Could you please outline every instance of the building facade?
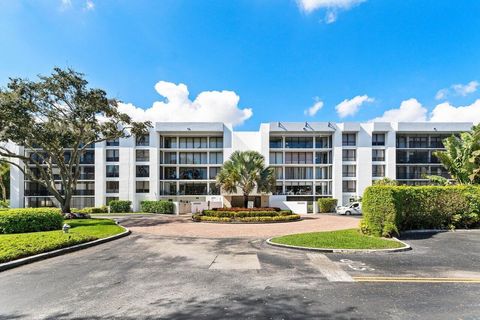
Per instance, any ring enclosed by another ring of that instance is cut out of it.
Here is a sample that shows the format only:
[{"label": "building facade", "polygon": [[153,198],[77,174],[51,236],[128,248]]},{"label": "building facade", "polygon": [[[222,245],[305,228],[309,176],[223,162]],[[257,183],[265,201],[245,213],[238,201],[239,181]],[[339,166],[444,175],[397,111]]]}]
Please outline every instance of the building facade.
[{"label": "building facade", "polygon": [[[225,160],[236,150],[256,150],[264,156],[267,164],[275,168],[277,182],[275,191],[270,195],[253,194],[251,200],[255,206],[277,206],[284,201],[313,203],[319,197],[334,197],[342,204],[362,196],[364,190],[376,180],[385,177],[398,180],[401,184],[420,185],[429,183],[425,175],[439,175],[449,178],[448,174],[432,153],[443,148],[442,140],[451,135],[470,130],[472,123],[440,123],[424,122],[402,123],[393,122],[389,123],[274,122],[261,124],[258,131],[234,131],[231,126],[223,123],[168,123],[156,123],[148,135],[103,142],[91,147],[82,159],[81,177],[71,207],[101,206],[114,199],[131,200],[134,210],[138,210],[141,200],[164,199],[180,203],[215,203],[230,206],[242,205],[243,199],[238,195],[222,194],[215,182],[216,176]],[[54,201],[43,188],[25,179],[19,170],[11,167],[11,207],[22,207],[53,206]],[[17,147],[17,152],[28,154],[28,150]]]}]

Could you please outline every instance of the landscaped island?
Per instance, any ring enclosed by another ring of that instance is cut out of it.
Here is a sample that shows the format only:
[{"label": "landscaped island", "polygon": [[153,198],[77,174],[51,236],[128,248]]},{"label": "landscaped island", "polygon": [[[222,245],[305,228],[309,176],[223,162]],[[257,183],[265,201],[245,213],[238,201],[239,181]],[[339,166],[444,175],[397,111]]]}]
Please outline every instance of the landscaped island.
[{"label": "landscaped island", "polygon": [[205,210],[200,214],[196,214],[192,215],[193,221],[200,222],[202,221],[207,222],[240,223],[265,223],[286,222],[300,220],[300,215],[297,214],[293,214],[291,210],[281,210],[277,208],[217,208],[219,209]]},{"label": "landscaped island", "polygon": [[58,209],[47,209],[13,209],[0,212],[0,245],[0,263],[6,262],[29,256],[75,245],[115,235],[124,232],[124,228],[116,224],[113,220],[107,219],[76,219],[64,220],[71,227],[68,233],[64,233],[61,229],[63,224],[63,218]]}]

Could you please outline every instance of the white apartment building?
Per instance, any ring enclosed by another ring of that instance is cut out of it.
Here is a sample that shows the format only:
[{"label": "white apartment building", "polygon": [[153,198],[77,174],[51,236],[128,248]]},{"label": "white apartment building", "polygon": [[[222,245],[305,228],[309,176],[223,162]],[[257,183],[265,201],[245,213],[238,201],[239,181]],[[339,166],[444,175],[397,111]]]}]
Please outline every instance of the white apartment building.
[{"label": "white apartment building", "polygon": [[[277,180],[276,191],[270,195],[253,194],[250,200],[257,206],[284,206],[286,202],[306,204],[300,211],[313,211],[312,203],[320,197],[332,197],[338,199],[339,203],[346,203],[361,196],[366,188],[372,184],[374,180],[388,177],[409,185],[422,185],[428,182],[423,176],[430,174],[449,176],[432,152],[443,148],[442,140],[448,136],[470,130],[472,123],[395,122],[385,123],[275,122],[261,124],[258,131],[234,131],[230,125],[222,123],[178,123],[167,122],[155,124],[148,135],[123,139],[96,144],[86,153],[81,162],[82,172],[72,204],[76,208],[106,205],[111,199],[132,200],[133,210],[139,210],[141,200],[165,199],[179,203],[196,203],[204,206],[212,203],[229,206],[239,206],[244,203],[240,195],[222,194],[215,182],[215,178],[222,164],[236,150],[256,150],[266,158],[266,164],[275,168]],[[56,204],[45,189],[25,179],[19,170],[12,166],[11,175],[11,207],[51,206]],[[29,152],[17,146],[17,152]]]}]

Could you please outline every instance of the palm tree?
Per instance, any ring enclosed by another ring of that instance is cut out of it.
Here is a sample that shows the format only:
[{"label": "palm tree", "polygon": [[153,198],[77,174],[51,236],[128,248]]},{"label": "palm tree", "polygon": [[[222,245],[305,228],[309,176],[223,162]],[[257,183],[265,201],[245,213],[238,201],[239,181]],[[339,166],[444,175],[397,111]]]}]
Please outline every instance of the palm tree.
[{"label": "palm tree", "polygon": [[454,179],[461,184],[471,184],[480,183],[480,179],[478,159],[480,147],[480,124],[472,128],[471,132],[463,132],[459,137],[452,135],[444,140],[445,151],[437,151],[433,153],[440,161]]},{"label": "palm tree", "polygon": [[223,165],[217,177],[217,185],[221,186],[223,190],[229,193],[235,193],[240,189],[244,198],[244,207],[247,207],[248,203],[248,197],[256,187],[258,192],[266,193],[271,192],[275,189],[276,181],[274,168],[270,167],[265,167],[265,159],[261,154],[255,151],[235,151],[227,161]]}]

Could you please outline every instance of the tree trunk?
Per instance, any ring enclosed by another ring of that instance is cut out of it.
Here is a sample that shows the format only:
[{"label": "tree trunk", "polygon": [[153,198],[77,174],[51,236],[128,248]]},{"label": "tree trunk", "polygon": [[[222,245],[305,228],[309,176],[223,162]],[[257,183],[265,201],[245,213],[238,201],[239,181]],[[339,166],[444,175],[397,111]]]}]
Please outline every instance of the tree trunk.
[{"label": "tree trunk", "polygon": [[3,181],[3,177],[0,177],[0,187],[2,195],[2,200],[5,201],[7,200],[6,188],[4,183]]},{"label": "tree trunk", "polygon": [[66,192],[62,202],[60,203],[62,214],[66,214],[71,213],[71,195],[67,193]]},{"label": "tree trunk", "polygon": [[247,208],[248,206],[248,194],[244,194],[243,198],[244,196],[244,208]]}]

